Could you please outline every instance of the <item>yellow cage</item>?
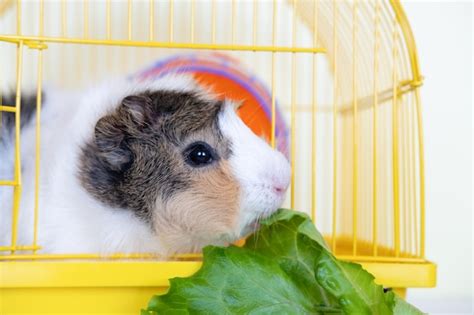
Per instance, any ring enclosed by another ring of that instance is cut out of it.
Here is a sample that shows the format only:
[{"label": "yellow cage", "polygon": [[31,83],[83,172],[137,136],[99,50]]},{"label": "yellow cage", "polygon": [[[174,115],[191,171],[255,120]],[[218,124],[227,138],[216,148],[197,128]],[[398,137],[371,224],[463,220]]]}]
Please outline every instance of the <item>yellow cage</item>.
[{"label": "yellow cage", "polygon": [[[0,221],[11,225],[12,234],[6,244],[0,244],[0,314],[39,313],[90,313],[135,314],[145,306],[152,295],[167,290],[168,278],[191,275],[200,267],[199,257],[182,256],[173,261],[159,261],[152,255],[116,255],[101,257],[96,253],[50,255],[41,253],[41,243],[37,241],[38,201],[40,169],[40,115],[36,115],[36,195],[31,244],[17,243],[17,234],[22,184],[20,141],[20,91],[27,88],[37,91],[39,110],[43,82],[64,87],[77,87],[115,75],[126,75],[164,56],[191,50],[216,50],[237,58],[269,86],[272,92],[272,118],[278,101],[291,127],[290,151],[292,168],[291,188],[285,206],[308,212],[334,252],[341,259],[359,262],[376,277],[377,282],[403,293],[409,287],[434,287],[436,282],[436,266],[425,259],[425,220],[423,146],[421,107],[419,91],[422,82],[414,39],[409,24],[399,1],[225,0],[161,0],[79,1],[55,0],[0,0],[0,115],[15,115],[15,167],[12,178],[0,178],[0,189],[10,189],[15,201],[8,218],[0,217]],[[15,85],[16,108],[2,103],[2,92]]]}]

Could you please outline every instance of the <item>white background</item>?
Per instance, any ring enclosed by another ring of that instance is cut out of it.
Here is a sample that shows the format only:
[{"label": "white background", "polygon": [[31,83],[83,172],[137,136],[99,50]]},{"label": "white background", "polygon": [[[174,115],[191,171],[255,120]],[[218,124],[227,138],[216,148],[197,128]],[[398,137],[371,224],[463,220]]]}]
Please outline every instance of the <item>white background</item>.
[{"label": "white background", "polygon": [[472,215],[472,33],[472,3],[452,1],[437,2],[429,1],[402,1],[413,30],[418,49],[422,73],[425,77],[425,83],[421,90],[423,109],[426,164],[426,196],[427,216],[426,225],[427,257],[438,264],[438,286],[434,289],[412,289],[408,291],[408,300],[421,308],[424,312],[449,314],[460,313],[472,313],[473,290]]}]

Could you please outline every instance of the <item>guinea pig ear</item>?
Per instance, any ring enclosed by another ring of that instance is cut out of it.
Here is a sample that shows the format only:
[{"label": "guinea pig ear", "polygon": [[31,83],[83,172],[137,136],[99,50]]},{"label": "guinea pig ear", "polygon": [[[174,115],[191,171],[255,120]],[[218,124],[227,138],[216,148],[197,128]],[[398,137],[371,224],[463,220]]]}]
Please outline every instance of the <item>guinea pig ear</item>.
[{"label": "guinea pig ear", "polygon": [[125,126],[119,123],[113,116],[109,115],[102,118],[98,121],[95,127],[95,143],[98,150],[96,153],[101,160],[112,170],[118,172],[123,172],[128,169],[133,161],[133,155],[125,140],[126,131]]},{"label": "guinea pig ear", "polygon": [[123,112],[130,120],[133,125],[144,126],[150,118],[150,114],[149,112],[152,105],[152,101],[149,97],[145,96],[137,95],[132,95],[124,98],[121,105],[119,110]]}]

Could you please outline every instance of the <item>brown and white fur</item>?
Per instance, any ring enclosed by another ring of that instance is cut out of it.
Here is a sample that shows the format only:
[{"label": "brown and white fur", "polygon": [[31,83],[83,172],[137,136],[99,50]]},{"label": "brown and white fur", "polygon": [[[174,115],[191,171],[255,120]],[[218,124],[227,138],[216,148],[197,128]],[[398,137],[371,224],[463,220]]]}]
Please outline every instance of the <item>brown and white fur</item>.
[{"label": "brown and white fur", "polygon": [[[145,82],[118,80],[76,94],[45,91],[42,115],[42,127],[38,238],[43,253],[128,253],[149,252],[166,255],[174,253],[194,252],[209,244],[223,244],[236,240],[250,231],[258,219],[268,216],[281,205],[289,183],[290,169],[286,158],[253,133],[238,117],[233,102],[219,100],[199,87],[188,77],[174,75]],[[19,221],[18,244],[29,244],[33,236],[35,126],[33,115],[25,115],[22,130],[22,152],[23,190]],[[3,186],[0,190],[0,237],[1,245],[10,243],[12,191]],[[4,121],[2,137],[0,141],[0,175],[3,179],[12,169],[13,134],[7,130],[9,121]],[[29,108],[25,98],[24,109]]]}]

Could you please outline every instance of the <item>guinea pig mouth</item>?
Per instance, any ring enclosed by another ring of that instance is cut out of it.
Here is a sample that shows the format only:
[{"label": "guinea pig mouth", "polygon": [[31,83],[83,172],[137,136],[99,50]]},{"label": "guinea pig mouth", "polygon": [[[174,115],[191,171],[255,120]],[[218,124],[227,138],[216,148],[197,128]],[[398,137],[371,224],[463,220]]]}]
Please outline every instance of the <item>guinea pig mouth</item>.
[{"label": "guinea pig mouth", "polygon": [[260,229],[260,222],[273,214],[276,210],[277,209],[270,211],[266,211],[259,214],[255,219],[248,223],[244,229],[243,234],[245,235],[250,233],[254,233]]},{"label": "guinea pig mouth", "polygon": [[254,216],[251,221],[250,221],[244,225],[240,232],[240,237],[245,237],[258,231],[261,227],[261,221],[264,220],[272,215],[277,211],[279,207],[275,205],[272,206],[267,208],[262,211],[255,213],[254,211]]}]

